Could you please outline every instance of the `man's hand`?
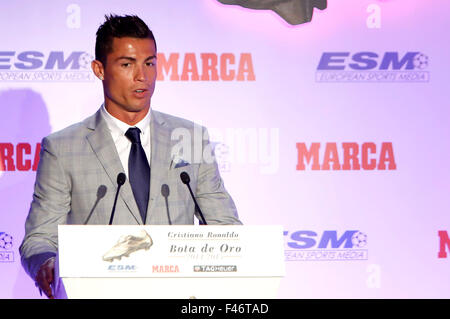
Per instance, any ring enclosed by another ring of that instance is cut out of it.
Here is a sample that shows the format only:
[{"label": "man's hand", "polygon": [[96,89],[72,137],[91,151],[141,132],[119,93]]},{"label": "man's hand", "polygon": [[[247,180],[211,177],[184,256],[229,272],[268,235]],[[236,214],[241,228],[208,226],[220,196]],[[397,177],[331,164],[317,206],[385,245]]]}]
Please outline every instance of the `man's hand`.
[{"label": "man's hand", "polygon": [[35,279],[36,283],[36,284],[40,290],[40,292],[43,291],[49,299],[54,299],[53,293],[50,285],[54,282],[54,278],[55,258],[53,257],[51,258],[50,258],[41,265],[38,271]]}]

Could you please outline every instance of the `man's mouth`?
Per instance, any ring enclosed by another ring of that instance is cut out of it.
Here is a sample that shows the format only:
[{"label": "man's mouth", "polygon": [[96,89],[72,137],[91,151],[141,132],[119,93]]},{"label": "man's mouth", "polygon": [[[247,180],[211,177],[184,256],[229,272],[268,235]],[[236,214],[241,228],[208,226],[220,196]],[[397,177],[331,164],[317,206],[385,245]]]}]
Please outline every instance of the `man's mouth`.
[{"label": "man's mouth", "polygon": [[140,89],[135,89],[133,92],[134,97],[140,99],[145,99],[149,97],[149,90],[147,89],[142,88]]}]

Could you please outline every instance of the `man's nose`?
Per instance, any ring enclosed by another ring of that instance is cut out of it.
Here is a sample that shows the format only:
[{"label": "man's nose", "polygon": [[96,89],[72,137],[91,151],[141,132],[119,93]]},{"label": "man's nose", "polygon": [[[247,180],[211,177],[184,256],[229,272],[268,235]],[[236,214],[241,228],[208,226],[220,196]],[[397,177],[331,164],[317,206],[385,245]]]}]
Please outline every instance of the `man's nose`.
[{"label": "man's nose", "polygon": [[146,73],[144,69],[144,66],[137,66],[135,70],[135,80],[138,81],[146,81],[147,78]]}]

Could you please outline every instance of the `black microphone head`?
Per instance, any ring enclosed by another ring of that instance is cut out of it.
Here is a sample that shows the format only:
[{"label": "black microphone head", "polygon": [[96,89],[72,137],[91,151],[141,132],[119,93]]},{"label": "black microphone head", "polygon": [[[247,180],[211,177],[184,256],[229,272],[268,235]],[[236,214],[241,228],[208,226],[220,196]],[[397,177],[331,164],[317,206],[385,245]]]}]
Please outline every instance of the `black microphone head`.
[{"label": "black microphone head", "polygon": [[100,199],[104,197],[107,191],[107,187],[104,185],[100,185],[97,191],[97,198]]},{"label": "black microphone head", "polygon": [[180,175],[180,177],[182,181],[184,184],[188,184],[190,182],[190,178],[188,174],[189,173],[187,173],[183,171]]},{"label": "black microphone head", "polygon": [[120,186],[124,184],[126,180],[126,175],[122,172],[118,174],[117,179],[117,184]]},{"label": "black microphone head", "polygon": [[163,197],[168,197],[170,193],[170,191],[169,186],[166,184],[162,184],[161,189],[161,195],[162,193]]}]

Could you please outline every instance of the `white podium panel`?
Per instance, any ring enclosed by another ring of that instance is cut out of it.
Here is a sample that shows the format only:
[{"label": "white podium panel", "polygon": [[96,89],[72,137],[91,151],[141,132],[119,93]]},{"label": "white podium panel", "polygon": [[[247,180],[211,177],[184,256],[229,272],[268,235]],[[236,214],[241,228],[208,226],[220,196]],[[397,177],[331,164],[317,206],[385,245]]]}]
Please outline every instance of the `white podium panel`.
[{"label": "white podium panel", "polygon": [[55,296],[62,298],[231,298],[276,298],[279,283],[285,272],[284,261],[283,230],[280,226],[96,226],[61,225],[58,230],[59,252],[56,269]]}]

